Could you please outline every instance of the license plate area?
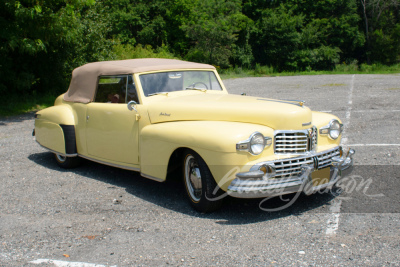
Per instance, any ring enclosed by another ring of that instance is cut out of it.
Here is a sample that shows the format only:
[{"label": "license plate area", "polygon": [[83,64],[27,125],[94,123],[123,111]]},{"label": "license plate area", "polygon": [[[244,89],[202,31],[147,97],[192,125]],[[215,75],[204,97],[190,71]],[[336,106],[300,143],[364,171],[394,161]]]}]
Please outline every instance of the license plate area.
[{"label": "license plate area", "polygon": [[313,186],[319,186],[328,183],[330,180],[330,167],[326,167],[328,168],[323,168],[323,169],[312,172],[311,177]]}]

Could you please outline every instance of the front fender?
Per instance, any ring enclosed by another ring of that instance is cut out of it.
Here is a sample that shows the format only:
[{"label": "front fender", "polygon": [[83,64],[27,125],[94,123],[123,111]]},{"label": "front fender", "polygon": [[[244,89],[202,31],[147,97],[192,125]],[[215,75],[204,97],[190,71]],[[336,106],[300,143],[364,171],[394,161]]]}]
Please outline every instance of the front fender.
[{"label": "front fender", "polygon": [[[312,114],[312,123],[319,129],[329,124],[329,123],[332,119],[336,119],[340,122],[341,122],[339,118],[331,114],[320,112],[313,111]],[[326,149],[327,146],[330,146],[339,145],[341,140],[341,135],[338,139],[334,140],[328,137],[328,135],[321,135],[318,130],[318,148],[321,149]]]},{"label": "front fender", "polygon": [[258,156],[254,156],[246,152],[236,152],[236,143],[248,139],[253,132],[257,131],[267,136],[273,136],[273,129],[266,126],[246,123],[215,121],[180,121],[178,122],[171,122],[148,125],[142,129],[140,136],[140,150],[141,172],[145,175],[164,180],[166,179],[167,169],[169,160],[173,152],[179,148],[188,148],[194,150],[204,159],[217,182],[221,177],[225,171],[225,167],[234,165],[237,166],[242,166],[251,160],[273,153],[273,149],[267,149]]}]

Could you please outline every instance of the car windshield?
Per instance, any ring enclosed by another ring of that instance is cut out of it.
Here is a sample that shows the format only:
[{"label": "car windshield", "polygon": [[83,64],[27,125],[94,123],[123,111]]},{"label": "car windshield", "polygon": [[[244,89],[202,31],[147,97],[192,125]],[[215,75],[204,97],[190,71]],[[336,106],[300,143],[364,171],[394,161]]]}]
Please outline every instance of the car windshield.
[{"label": "car windshield", "polygon": [[177,91],[190,90],[200,90],[204,91],[209,90],[222,90],[222,89],[213,71],[173,71],[171,72],[163,72],[147,74],[143,74],[139,76],[140,80],[145,96],[149,96],[171,92]]}]

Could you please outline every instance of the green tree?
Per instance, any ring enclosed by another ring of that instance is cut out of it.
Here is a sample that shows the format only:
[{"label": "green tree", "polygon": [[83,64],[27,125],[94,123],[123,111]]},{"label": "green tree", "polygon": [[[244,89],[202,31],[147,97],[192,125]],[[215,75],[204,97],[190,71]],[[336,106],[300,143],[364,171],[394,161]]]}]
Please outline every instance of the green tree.
[{"label": "green tree", "polygon": [[35,94],[56,93],[65,91],[73,68],[90,61],[109,58],[102,33],[105,27],[92,9],[96,8],[93,0],[58,1],[21,1],[7,0],[0,3],[0,38],[1,42],[0,51],[2,55],[0,59],[0,92],[4,95],[18,98],[34,96]]},{"label": "green tree", "polygon": [[312,24],[313,26],[318,28],[319,40],[320,46],[330,47],[334,49],[339,48],[341,59],[351,59],[364,44],[365,42],[365,38],[362,30],[359,29],[359,22],[361,21],[361,17],[358,13],[357,4],[356,0],[322,0],[318,1],[310,0],[295,0],[291,1],[286,1],[288,5],[295,7],[295,14],[305,14],[305,25]]},{"label": "green tree", "polygon": [[186,57],[190,60],[205,62],[223,67],[229,67],[229,59],[232,54],[232,48],[238,38],[237,34],[240,30],[240,24],[249,19],[241,13],[241,2],[238,0],[211,0],[203,1],[197,0],[194,8],[189,15],[189,20],[182,25],[182,29],[192,41],[192,47]]},{"label": "green tree", "polygon": [[161,46],[167,42],[167,31],[165,18],[167,10],[167,2],[156,0],[104,0],[102,3],[103,8],[107,10],[112,27],[109,38],[117,39],[122,44],[137,45],[135,44],[149,45],[156,47]]},{"label": "green tree", "polygon": [[283,5],[282,5],[274,9],[266,9],[261,12],[262,17],[257,22],[256,27],[258,30],[254,39],[255,42],[254,46],[256,50],[258,62],[267,65],[272,65],[280,71],[290,69],[297,69],[296,52],[301,47],[300,39],[301,37],[300,30],[304,22],[304,15],[294,15],[292,10],[288,9]]},{"label": "green tree", "polygon": [[373,62],[377,63],[392,64],[399,61],[400,51],[400,0],[360,0],[360,9],[362,10],[365,33],[367,40],[365,49],[366,51],[367,62],[369,63]]},{"label": "green tree", "polygon": [[332,69],[340,60],[352,60],[363,45],[365,40],[362,32],[359,28],[360,17],[357,13],[357,6],[355,0],[327,0],[315,1],[311,0],[271,1],[249,0],[244,3],[244,10],[249,17],[255,19],[257,31],[251,40],[255,58],[262,64],[271,65],[281,70]]}]

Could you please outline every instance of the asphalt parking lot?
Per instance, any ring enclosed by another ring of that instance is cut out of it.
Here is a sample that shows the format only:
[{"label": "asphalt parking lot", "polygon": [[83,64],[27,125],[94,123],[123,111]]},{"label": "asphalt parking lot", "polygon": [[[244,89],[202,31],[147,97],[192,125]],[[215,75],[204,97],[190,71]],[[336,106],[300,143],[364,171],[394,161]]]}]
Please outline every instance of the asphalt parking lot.
[{"label": "asphalt parking lot", "polygon": [[273,199],[260,204],[260,200],[227,199],[222,210],[210,214],[200,214],[192,210],[185,200],[182,186],[176,181],[160,183],[140,177],[137,173],[114,168],[87,161],[77,169],[63,170],[56,165],[52,155],[37,144],[32,136],[33,113],[0,119],[0,266],[163,266],[167,265],[192,266],[250,266],[400,266],[400,146],[400,74],[394,75],[334,75],[249,78],[225,80],[225,85],[230,93],[285,99],[301,99],[313,110],[329,112],[341,118],[345,126],[343,145],[356,149],[354,175],[342,191],[298,197],[294,204],[285,209],[274,212],[266,210],[285,204],[285,200]]}]

